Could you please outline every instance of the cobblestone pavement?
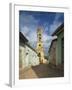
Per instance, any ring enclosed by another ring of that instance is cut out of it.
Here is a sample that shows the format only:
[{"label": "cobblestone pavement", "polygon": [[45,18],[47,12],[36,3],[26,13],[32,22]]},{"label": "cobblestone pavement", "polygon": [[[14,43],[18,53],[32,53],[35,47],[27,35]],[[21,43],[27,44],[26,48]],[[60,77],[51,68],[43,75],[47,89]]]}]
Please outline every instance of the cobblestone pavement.
[{"label": "cobblestone pavement", "polygon": [[42,64],[35,66],[21,70],[19,72],[19,79],[24,79],[37,78],[43,78],[56,77],[63,77],[64,75],[64,71],[60,69],[59,69],[56,67],[46,64]]}]

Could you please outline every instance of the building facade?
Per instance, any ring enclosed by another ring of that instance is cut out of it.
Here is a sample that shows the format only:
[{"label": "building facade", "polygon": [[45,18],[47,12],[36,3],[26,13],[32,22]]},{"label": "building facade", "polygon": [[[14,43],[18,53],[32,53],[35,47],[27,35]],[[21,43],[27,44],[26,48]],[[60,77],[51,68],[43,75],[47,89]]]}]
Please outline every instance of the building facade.
[{"label": "building facade", "polygon": [[39,64],[39,58],[36,51],[28,44],[28,40],[24,37],[22,33],[20,31],[20,37],[19,50],[19,68],[23,68],[37,65]]},{"label": "building facade", "polygon": [[65,64],[64,63],[64,24],[61,25],[61,26],[57,28],[57,30],[51,35],[53,36],[57,36],[57,39],[53,41],[52,42],[52,43],[49,50],[49,62],[55,65]]},{"label": "building facade", "polygon": [[57,39],[53,40],[49,49],[49,62],[54,65],[56,65],[56,51]]}]

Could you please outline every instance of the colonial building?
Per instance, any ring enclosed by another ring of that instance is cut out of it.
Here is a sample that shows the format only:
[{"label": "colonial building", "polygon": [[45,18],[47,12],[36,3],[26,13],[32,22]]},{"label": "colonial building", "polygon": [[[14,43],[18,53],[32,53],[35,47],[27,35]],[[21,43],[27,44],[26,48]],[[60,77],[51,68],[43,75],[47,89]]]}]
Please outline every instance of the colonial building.
[{"label": "colonial building", "polygon": [[52,64],[56,65],[56,49],[57,39],[54,39],[51,44],[49,50],[49,62]]},{"label": "colonial building", "polygon": [[49,62],[55,65],[59,65],[64,64],[64,24],[61,25],[61,26],[57,28],[57,30],[51,35],[53,36],[57,36],[57,39],[53,40],[49,49]]},{"label": "colonial building", "polygon": [[43,30],[39,27],[37,30],[37,46],[36,50],[38,54],[40,63],[43,63],[45,59],[44,58],[44,51],[42,38],[42,34]]},{"label": "colonial building", "polygon": [[34,66],[39,64],[39,58],[36,51],[34,51],[36,50],[32,48],[28,43],[28,41],[20,31],[19,36],[19,41],[20,39],[19,43],[20,41],[19,46],[19,68],[23,68],[31,66]]}]

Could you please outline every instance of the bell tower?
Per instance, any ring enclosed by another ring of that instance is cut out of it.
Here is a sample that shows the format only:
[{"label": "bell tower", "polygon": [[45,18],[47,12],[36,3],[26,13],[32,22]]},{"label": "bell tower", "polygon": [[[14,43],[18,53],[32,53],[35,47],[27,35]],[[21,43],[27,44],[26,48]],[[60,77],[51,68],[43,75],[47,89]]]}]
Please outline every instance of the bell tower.
[{"label": "bell tower", "polygon": [[43,63],[44,59],[44,51],[43,47],[42,34],[43,32],[41,28],[39,27],[37,30],[37,49],[36,49],[39,57],[40,63]]}]

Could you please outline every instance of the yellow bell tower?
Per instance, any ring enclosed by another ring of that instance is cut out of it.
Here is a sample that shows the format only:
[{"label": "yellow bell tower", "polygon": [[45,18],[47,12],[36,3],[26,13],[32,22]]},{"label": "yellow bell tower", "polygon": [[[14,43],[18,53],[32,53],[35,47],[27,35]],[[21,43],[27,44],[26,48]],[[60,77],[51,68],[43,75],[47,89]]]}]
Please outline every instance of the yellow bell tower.
[{"label": "yellow bell tower", "polygon": [[43,47],[42,34],[43,32],[41,28],[39,27],[37,30],[37,49],[36,49],[39,57],[40,63],[43,63],[44,59],[44,51]]}]

